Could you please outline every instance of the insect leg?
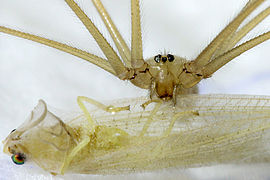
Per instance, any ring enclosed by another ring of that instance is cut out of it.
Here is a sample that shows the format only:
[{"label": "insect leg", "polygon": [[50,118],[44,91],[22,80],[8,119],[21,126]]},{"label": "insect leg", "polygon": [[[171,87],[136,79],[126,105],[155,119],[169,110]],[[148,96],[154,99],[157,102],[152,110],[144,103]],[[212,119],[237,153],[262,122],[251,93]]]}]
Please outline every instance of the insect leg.
[{"label": "insect leg", "polygon": [[128,71],[119,57],[107,41],[97,28],[93,23],[88,17],[76,3],[74,0],[65,0],[65,1],[77,16],[82,22],[93,37],[108,60],[108,61],[118,77],[121,79],[125,79],[126,75],[127,72],[128,74]]},{"label": "insect leg", "polygon": [[[128,111],[130,110],[130,106],[117,107],[110,105],[111,106],[107,106],[99,102],[87,97],[82,96],[78,96],[78,98],[77,98],[80,103],[82,103],[82,101],[85,101],[105,111],[110,113],[114,113],[122,111]],[[88,110],[87,112],[89,113]]]},{"label": "insect leg", "polygon": [[77,98],[77,102],[79,106],[83,112],[87,119],[90,127],[91,128],[90,131],[93,132],[96,125],[95,124],[95,123],[92,118],[89,112],[85,106],[83,102],[83,101],[87,101],[87,98],[82,96],[78,96]]},{"label": "insect leg", "polygon": [[73,55],[81,58],[96,65],[101,68],[113,74],[114,75],[116,75],[115,71],[113,69],[107,60],[104,59],[94,55],[82,50],[75,48],[59,42],[48,39],[42,37],[27,33],[22,32],[15,30],[2,26],[0,26],[0,32],[2,32],[8,34],[26,39],[43,44],[54,48]]},{"label": "insect leg", "polygon": [[139,137],[145,136],[144,135],[147,131],[150,125],[153,120],[153,116],[156,114],[160,107],[162,103],[162,102],[161,100],[157,101],[159,102],[155,101],[148,102],[148,103],[147,105],[151,103],[151,102],[157,102],[153,110],[151,112],[146,122],[143,127],[142,131],[139,133]]},{"label": "insect leg", "polygon": [[132,38],[131,45],[131,64],[132,68],[141,68],[145,63],[144,58],[143,60],[142,41],[141,31],[140,12],[140,7],[139,0],[131,0],[131,9],[132,27],[132,31],[131,40]]},{"label": "insect leg", "polygon": [[90,141],[90,137],[87,135],[83,135],[85,136],[81,138],[84,139],[74,147],[69,154],[66,155],[65,160],[62,165],[60,169],[61,174],[63,175],[65,171],[70,164],[70,163],[80,150],[86,146]]},{"label": "insect leg", "polygon": [[150,104],[154,102],[157,103],[162,103],[162,100],[158,99],[152,100],[152,99],[147,101],[140,106],[144,109],[147,107],[145,106],[148,106]]},{"label": "insect leg", "polygon": [[169,126],[163,134],[162,136],[164,137],[169,135],[170,134],[175,123],[178,118],[181,117],[181,119],[186,118],[188,116],[199,116],[199,113],[196,111],[183,111],[185,112],[180,112],[174,115],[171,121]]},{"label": "insect leg", "polygon": [[121,35],[113,22],[110,16],[104,7],[100,0],[92,0],[92,1],[99,13],[102,19],[106,26],[106,27],[110,34],[117,48],[120,55],[126,66],[126,67],[130,68],[131,66],[131,52],[129,48]]},{"label": "insect leg", "polygon": [[89,112],[85,106],[83,102],[84,101],[85,101],[94,105],[101,108],[102,109],[106,107],[106,106],[92,99],[86,97],[80,96],[77,99],[77,103],[84,113],[90,125],[90,126],[85,128],[87,129],[86,132],[82,135],[81,139],[83,139],[71,150],[69,154],[67,154],[65,160],[62,165],[61,170],[61,174],[65,174],[64,173],[66,169],[69,165],[72,160],[82,148],[84,148],[90,141],[89,132],[92,133],[95,127],[95,123],[91,117]]}]

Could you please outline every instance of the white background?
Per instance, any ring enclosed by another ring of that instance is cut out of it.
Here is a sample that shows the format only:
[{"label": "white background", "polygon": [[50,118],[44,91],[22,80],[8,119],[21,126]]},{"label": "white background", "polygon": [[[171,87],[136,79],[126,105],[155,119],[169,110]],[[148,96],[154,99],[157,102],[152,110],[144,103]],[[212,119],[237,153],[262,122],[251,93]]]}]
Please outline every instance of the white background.
[{"label": "white background", "polygon": [[[135,87],[128,82],[119,80],[103,70],[83,60],[63,52],[23,39],[0,33],[0,139],[3,140],[10,132],[24,121],[26,117],[41,98],[54,107],[68,110],[76,108],[76,96],[81,95],[90,97],[100,101],[142,96],[147,96],[148,92]],[[147,58],[166,51],[193,60],[199,53],[236,14],[247,1],[242,0],[145,0],[142,3],[142,21],[144,58]],[[17,0],[0,0],[0,25],[39,35],[77,47],[97,55],[104,57],[91,36],[63,0],[29,0],[25,1]],[[270,95],[270,41],[256,47],[237,58],[216,73],[212,78],[202,81],[200,85],[200,93],[252,94]],[[190,178],[208,179],[239,178],[260,178],[268,176],[266,166],[241,167],[237,166],[219,166],[215,167],[180,170],[160,171],[152,173],[128,175],[120,177],[132,179],[140,178],[159,179],[170,178],[174,179],[180,175]],[[41,170],[27,166],[20,167],[13,165],[9,157],[0,153],[0,179],[67,179],[68,175],[55,177]],[[103,0],[105,6],[126,40],[130,45],[130,0]],[[90,0],[77,0],[78,3],[99,28],[106,38],[110,37]],[[252,32],[247,36],[250,38],[270,30],[270,18],[268,18]],[[109,176],[75,175],[69,178],[79,177],[87,179],[92,178],[102,179],[121,178],[117,176]],[[269,6],[268,1],[263,7]]]}]

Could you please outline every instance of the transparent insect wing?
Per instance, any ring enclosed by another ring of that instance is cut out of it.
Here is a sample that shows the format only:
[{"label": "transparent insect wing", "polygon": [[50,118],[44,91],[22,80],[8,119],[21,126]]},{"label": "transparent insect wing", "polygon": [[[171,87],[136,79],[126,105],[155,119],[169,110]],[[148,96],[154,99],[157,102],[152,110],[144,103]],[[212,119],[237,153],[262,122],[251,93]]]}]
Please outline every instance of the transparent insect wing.
[{"label": "transparent insect wing", "polygon": [[[171,103],[163,103],[159,107],[153,104],[146,107],[146,111],[135,111],[140,106],[144,99],[135,99],[128,101],[118,101],[115,105],[121,105],[130,104],[131,112],[125,112],[115,113],[114,115],[95,110],[91,112],[93,118],[101,126],[115,127],[123,130],[130,135],[126,136],[129,140],[118,149],[108,149],[105,151],[94,151],[90,159],[80,157],[81,161],[70,166],[70,171],[79,171],[75,164],[80,164],[80,170],[85,173],[112,174],[124,173],[160,169],[171,167],[193,167],[217,164],[232,163],[253,163],[262,162],[267,163],[268,151],[264,151],[269,146],[263,142],[270,136],[269,110],[270,101],[268,97],[252,96],[200,95],[188,95],[177,99],[183,103],[178,104],[176,108],[171,108]],[[142,133],[147,125],[149,125],[143,135]],[[133,120],[127,122],[127,118]],[[86,150],[82,150],[82,154],[88,154],[83,152]]]},{"label": "transparent insect wing", "polygon": [[[172,108],[172,102],[151,104],[147,106],[145,110],[140,109],[145,99],[132,99],[109,103],[115,107],[129,104],[131,111],[121,111],[113,114],[100,109],[86,107],[95,123],[95,130],[91,132],[87,126],[86,118],[81,115],[64,122],[49,112],[40,125],[29,130],[27,136],[22,134],[20,144],[15,144],[24,147],[25,152],[18,152],[30,157],[42,168],[52,173],[61,173],[112,174],[138,172],[148,170],[157,170],[172,167],[184,168],[229,163],[268,163],[268,140],[270,136],[270,115],[269,111],[270,103],[269,97],[263,96],[205,95],[186,95],[178,98],[181,103],[177,104],[176,108]],[[4,146],[10,146],[9,139]],[[89,140],[84,143],[85,138]],[[45,105],[43,101],[41,106]]]}]

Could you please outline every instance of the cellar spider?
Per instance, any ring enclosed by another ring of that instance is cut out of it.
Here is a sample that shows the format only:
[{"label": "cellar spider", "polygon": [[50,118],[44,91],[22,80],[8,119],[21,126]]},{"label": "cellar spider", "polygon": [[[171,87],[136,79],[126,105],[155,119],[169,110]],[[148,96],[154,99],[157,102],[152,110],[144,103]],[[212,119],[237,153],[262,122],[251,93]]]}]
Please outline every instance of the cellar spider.
[{"label": "cellar spider", "polygon": [[[7,119],[9,119],[11,117],[17,116],[21,118],[21,116],[25,115],[25,111],[26,111],[30,110],[28,109],[23,106],[23,108],[20,104],[16,104],[24,101],[25,104],[31,104],[32,107],[32,103],[33,102],[29,101],[29,96],[31,95],[32,98],[41,98],[39,97],[41,93],[43,97],[45,92],[47,91],[50,90],[45,88],[45,91],[43,91],[44,87],[42,86],[39,90],[41,91],[40,94],[31,94],[27,97],[27,100],[23,100],[22,96],[28,96],[24,94],[27,94],[29,89],[26,91],[26,89],[22,95],[22,93],[18,93],[19,92],[23,91],[22,88],[16,88],[17,93],[16,93],[21,95],[18,101],[9,101],[9,105],[10,104],[13,102],[16,102],[12,104],[13,109],[16,109],[16,114],[12,113],[12,116],[6,116],[9,118],[4,118],[1,120],[8,122],[12,122],[15,124],[16,124],[14,120],[15,119],[20,119],[18,118],[13,118],[8,121]],[[10,36],[6,36],[2,33],[1,37],[2,39],[6,39],[14,44],[12,44],[12,47],[16,48],[20,48],[21,46],[19,45],[26,46],[31,46],[31,43],[29,43],[23,40],[21,41],[17,39],[15,41],[11,41],[16,38],[11,38]],[[184,40],[181,42],[182,39],[178,38],[177,40],[180,45],[182,43],[190,45],[191,43],[193,47],[193,51],[197,52],[196,51],[200,48],[198,48],[198,44],[200,44],[206,39],[198,39],[198,36],[191,37],[197,41],[194,41],[189,44],[185,41]],[[215,26],[223,25],[226,24],[228,19],[231,19],[234,14],[232,16],[231,14],[238,11],[236,9],[231,7],[231,4],[229,8],[226,9],[232,9],[234,10],[230,13],[227,13],[225,18],[221,20],[223,22],[218,25],[216,23]],[[49,62],[50,61],[49,57],[50,58],[54,56],[47,56],[47,54],[51,54],[50,53],[54,55],[58,53],[56,51],[51,52],[53,51],[52,50],[48,48],[49,49],[49,53],[45,52],[47,53],[40,54],[40,56],[39,57],[35,57],[35,61],[41,60],[43,58],[42,56],[49,58],[47,59],[49,60],[45,62]],[[59,52],[56,58],[53,58],[56,59],[58,59],[53,62],[58,63],[60,62],[57,61],[66,62],[67,64],[68,60],[67,60],[69,56],[65,56],[64,54],[60,53]],[[205,17],[205,14],[212,14],[206,10],[208,10],[208,7],[202,7],[201,9],[204,9],[205,13],[201,13],[201,15],[197,16],[199,15],[195,16],[198,18],[201,16]],[[16,53],[12,53],[9,55],[9,59],[6,59],[6,61],[12,61],[14,65],[15,57],[14,59],[12,58],[16,56]],[[25,62],[29,56],[26,54],[20,56],[20,60],[21,62]],[[181,22],[177,22],[174,24],[175,23],[171,23],[168,25],[168,29],[172,26],[174,27],[177,23],[177,25],[181,25]],[[257,60],[253,59],[254,61],[258,61],[255,63],[258,64],[261,66],[261,63],[256,63],[259,62],[263,62],[264,58],[262,58]],[[200,35],[203,36],[202,34],[205,33],[205,30],[201,32],[201,28],[200,31],[195,32]],[[78,89],[76,95],[81,94],[86,92],[79,90]],[[207,22],[203,24],[205,25],[209,23],[208,20],[202,19],[204,20],[199,20],[203,22],[207,21]],[[18,24],[17,26],[14,26],[14,28],[18,28],[25,27]],[[39,32],[39,30],[35,31],[34,29],[30,31],[26,30],[26,32]],[[238,72],[234,74],[240,76],[245,76],[241,73],[238,73]],[[215,32],[211,31],[212,33],[213,34],[209,33],[206,35],[209,36],[215,34]],[[183,19],[187,16],[193,16],[193,13],[192,15],[188,14],[189,15],[185,14],[187,15],[180,18]],[[22,19],[26,21],[26,18],[28,17],[21,17],[21,19],[19,18],[22,22]],[[87,81],[87,83],[91,84],[91,86],[93,86],[97,87],[98,86],[92,85],[91,81]],[[160,53],[158,52],[154,52],[152,51],[151,53],[152,55]],[[259,50],[264,48],[262,48],[258,49],[258,47],[255,52],[262,52]],[[14,127],[14,125],[10,125],[10,128],[7,128],[7,132],[12,127]],[[61,56],[64,56],[65,60],[60,60]],[[213,6],[218,8],[219,9],[223,9],[223,6],[222,7],[218,7],[213,5]],[[165,22],[161,20],[160,19],[159,23],[162,24]],[[53,87],[58,87],[57,84],[53,84],[52,83]],[[53,99],[49,97],[45,97],[48,99],[50,99],[50,101],[53,101]],[[187,54],[185,53],[181,53],[178,52],[173,54]],[[228,1],[228,5],[230,3],[234,3],[234,1]],[[252,71],[254,68],[254,66],[249,66],[253,68],[249,69]],[[261,168],[256,169],[259,171],[264,168],[259,167]],[[61,35],[62,34],[58,32],[57,37]],[[89,94],[89,96],[93,96],[93,92]],[[55,99],[60,98],[54,96],[53,98]],[[250,57],[250,52],[249,54],[245,57]],[[12,76],[12,75],[17,72],[13,72],[13,73],[9,75]],[[223,171],[223,165],[220,170],[221,171]],[[17,49],[17,51],[21,51],[22,47],[21,49]],[[3,62],[5,58],[6,57],[2,57]],[[155,177],[159,177],[161,175],[159,174]],[[43,32],[43,34],[41,33],[43,35],[47,33],[45,32]],[[5,46],[11,45],[9,44],[5,44]],[[20,68],[19,70],[18,68],[18,72],[21,72]],[[72,95],[74,95],[69,92],[71,96],[68,97],[71,97]],[[103,96],[106,96],[108,94],[103,94]],[[195,10],[200,10],[200,7]],[[202,27],[199,25],[195,26],[198,27]],[[3,46],[3,50],[5,51],[6,50]],[[58,69],[62,68],[65,69],[65,67],[61,67]],[[22,112],[21,115],[17,112]],[[58,3],[54,1],[53,1],[52,3]],[[33,53],[35,52],[30,52],[27,54]],[[51,31],[54,31],[55,29],[53,30],[50,28]],[[78,80],[75,76],[74,79]],[[18,13],[18,17],[20,15],[22,15]],[[35,20],[39,18],[33,18]],[[216,21],[220,21],[220,19],[216,20]],[[49,24],[43,24],[46,26]],[[25,28],[20,30],[24,30],[25,32]],[[169,31],[165,33],[169,33],[171,31]],[[112,95],[109,95],[110,99]],[[60,105],[56,105],[60,107],[62,106]],[[2,109],[7,109],[7,107],[6,107]],[[157,38],[162,38],[160,37],[154,37]],[[162,51],[163,53],[163,49],[160,48]],[[39,46],[39,49],[43,49],[41,48]],[[144,56],[146,53],[144,51]],[[148,56],[146,55],[146,57],[149,57],[149,54]],[[61,66],[57,64],[56,66]],[[67,66],[68,71],[70,71]],[[29,4],[25,5],[28,6],[29,6]],[[36,46],[36,44],[32,45],[35,46]],[[266,47],[264,46],[259,46],[262,47]],[[89,65],[86,67],[89,68]],[[231,64],[229,67],[232,67]],[[65,105],[65,103],[61,104],[64,105]],[[173,4],[170,6],[174,6]],[[225,12],[221,12],[219,13],[223,13]],[[72,19],[69,21],[73,21]],[[42,29],[43,25],[42,27],[39,27]],[[150,34],[148,31],[148,35]],[[226,69],[228,72],[228,68]],[[5,78],[1,78],[2,80]],[[223,82],[225,81],[219,80]],[[64,101],[65,101],[64,97],[62,100],[64,99]],[[4,113],[3,111],[0,113]],[[234,169],[236,168],[238,167],[234,167]],[[247,172],[245,169],[245,173]],[[208,173],[204,173],[205,175]],[[5,23],[8,24],[9,26],[9,23]],[[186,51],[181,50],[184,52]],[[264,67],[261,68],[265,68],[265,65]],[[208,3],[206,2],[205,2],[206,4]],[[70,13],[71,15],[73,14],[71,13]],[[215,21],[214,22],[211,23],[215,23]],[[81,29],[82,31],[84,30],[82,29]],[[191,40],[193,39],[191,38],[190,38]],[[206,42],[208,40],[207,38]],[[73,58],[72,55],[71,58]],[[30,106],[31,105],[27,106],[30,107]],[[165,174],[166,176],[168,175],[166,174]],[[49,4],[52,5],[54,4]],[[201,5],[196,5],[199,6]],[[81,23],[76,23],[79,24]],[[212,25],[211,28],[213,27]],[[166,38],[165,41],[166,43]],[[47,48],[42,48],[45,49]],[[169,50],[171,49],[166,49]],[[174,52],[176,51],[171,51]],[[45,57],[45,59],[44,62],[46,59]],[[192,58],[187,58],[190,59]],[[79,64],[81,63],[76,63]],[[233,78],[232,81],[234,80]],[[252,86],[254,85],[253,83]],[[14,91],[9,91],[12,92]],[[255,93],[257,92],[252,92]],[[15,107],[17,106],[18,108]],[[179,171],[178,169],[177,172]]]},{"label": "cellar spider", "polygon": [[98,29],[88,17],[77,3],[72,0],[64,0],[67,4],[86,27],[95,40],[107,59],[105,59],[87,52],[56,41],[51,40],[38,36],[11,29],[3,26],[0,27],[0,31],[9,34],[41,43],[74,55],[86,60],[94,64],[122,80],[128,80],[136,86],[145,89],[149,89],[151,99],[159,98],[164,100],[175,99],[178,94],[196,93],[197,89],[196,85],[203,79],[210,77],[214,73],[223,66],[239,55],[246,51],[270,38],[270,32],[264,33],[246,42],[236,45],[250,31],[265,18],[270,14],[270,7],[264,10],[242,27],[239,27],[247,17],[265,1],[263,0],[250,0],[239,13],[210,43],[195,59],[188,61],[186,59],[173,54],[164,52],[147,59],[143,57],[140,8],[139,0],[131,0],[131,14],[132,19],[131,32],[131,49],[127,44],[121,35],[107,11],[100,0],[94,0],[92,1],[97,9],[111,36],[118,51],[119,56]]}]

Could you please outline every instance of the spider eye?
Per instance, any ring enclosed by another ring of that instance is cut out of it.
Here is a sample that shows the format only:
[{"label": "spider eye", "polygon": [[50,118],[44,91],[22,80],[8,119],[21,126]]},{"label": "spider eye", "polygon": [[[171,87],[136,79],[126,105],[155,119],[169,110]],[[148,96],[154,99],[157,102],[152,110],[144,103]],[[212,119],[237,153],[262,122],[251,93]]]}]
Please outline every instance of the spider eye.
[{"label": "spider eye", "polygon": [[167,60],[167,57],[162,57],[162,61],[164,64]]},{"label": "spider eye", "polygon": [[161,59],[161,55],[160,54],[154,57],[155,62],[159,63]]},{"label": "spider eye", "polygon": [[167,54],[168,60],[170,62],[174,61],[174,59],[175,59],[173,55],[169,54]]},{"label": "spider eye", "polygon": [[17,153],[13,155],[12,154],[11,158],[14,163],[18,165],[20,165],[24,164],[25,159],[24,155],[20,153]]},{"label": "spider eye", "polygon": [[17,130],[15,129],[13,129],[10,133],[10,134],[14,132],[15,131]]}]

